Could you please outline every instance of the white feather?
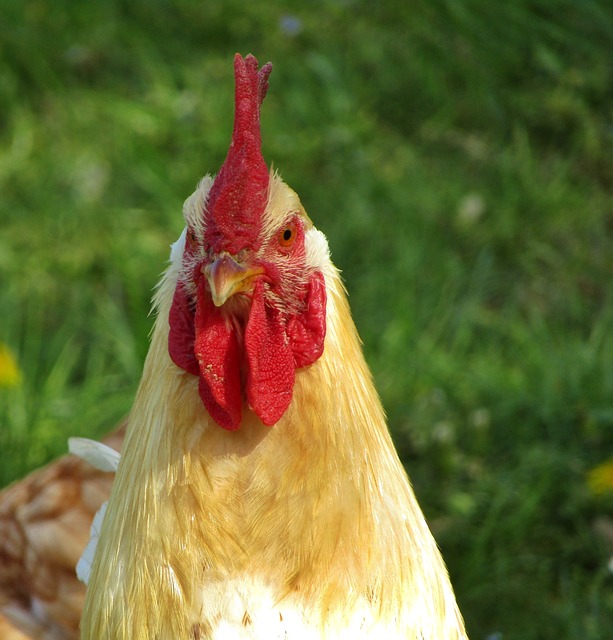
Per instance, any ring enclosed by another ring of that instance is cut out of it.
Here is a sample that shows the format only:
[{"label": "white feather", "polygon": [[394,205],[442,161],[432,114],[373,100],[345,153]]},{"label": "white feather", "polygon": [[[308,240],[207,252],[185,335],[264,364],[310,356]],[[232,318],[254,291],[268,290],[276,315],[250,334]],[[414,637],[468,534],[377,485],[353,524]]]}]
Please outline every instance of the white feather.
[{"label": "white feather", "polygon": [[110,447],[100,442],[89,439],[77,437],[73,437],[68,439],[69,451],[73,454],[84,460],[94,467],[105,472],[116,472],[120,458],[120,454]]},{"label": "white feather", "polygon": [[[73,437],[68,440],[69,451],[103,472],[116,472],[120,458],[120,453],[100,442],[89,439],[77,437]],[[104,516],[107,506],[106,501],[94,516],[90,532],[90,538],[86,547],[76,566],[76,573],[79,580],[84,583],[88,583],[94,556],[98,542]]]},{"label": "white feather", "polygon": [[352,611],[343,615],[333,616],[323,625],[317,611],[306,608],[291,598],[286,598],[282,604],[278,603],[272,590],[265,583],[254,578],[244,577],[207,585],[203,592],[202,606],[214,620],[220,620],[212,629],[212,640],[257,640],[263,637],[272,640],[374,640],[383,638],[387,640],[400,640],[406,636],[398,631],[395,620],[382,621],[377,619],[377,611],[364,599],[358,602]]},{"label": "white feather", "polygon": [[101,529],[108,502],[105,502],[98,511],[94,517],[90,531],[90,538],[86,547],[76,566],[76,573],[79,580],[87,585],[89,580],[93,561],[100,534]]}]

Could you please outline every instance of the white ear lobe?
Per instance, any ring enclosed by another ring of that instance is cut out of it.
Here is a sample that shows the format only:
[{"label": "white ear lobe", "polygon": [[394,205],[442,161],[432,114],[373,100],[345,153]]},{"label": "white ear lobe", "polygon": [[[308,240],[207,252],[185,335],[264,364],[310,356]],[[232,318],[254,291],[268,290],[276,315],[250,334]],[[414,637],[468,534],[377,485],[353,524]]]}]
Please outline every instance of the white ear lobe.
[{"label": "white ear lobe", "polygon": [[313,227],[306,232],[305,237],[306,260],[306,264],[311,267],[324,271],[330,262],[330,257],[328,244],[326,236],[320,231]]},{"label": "white ear lobe", "polygon": [[181,265],[186,239],[187,227],[185,227],[182,233],[176,242],[171,245],[170,262],[174,265]]}]

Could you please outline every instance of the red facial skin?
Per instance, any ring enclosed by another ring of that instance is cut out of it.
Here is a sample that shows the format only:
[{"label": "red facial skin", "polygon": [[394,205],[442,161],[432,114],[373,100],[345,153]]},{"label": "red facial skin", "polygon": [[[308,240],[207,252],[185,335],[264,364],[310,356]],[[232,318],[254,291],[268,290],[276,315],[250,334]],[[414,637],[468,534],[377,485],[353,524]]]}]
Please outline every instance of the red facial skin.
[{"label": "red facial skin", "polygon": [[[283,239],[283,228],[253,259],[254,264],[264,269],[264,273],[255,279],[251,293],[238,293],[218,308],[213,303],[208,282],[202,271],[207,259],[200,261],[192,272],[194,276],[195,294],[190,295],[185,284],[178,283],[170,314],[169,352],[173,362],[189,373],[199,376],[199,393],[205,407],[213,419],[225,429],[234,430],[240,427],[244,405],[253,410],[264,424],[270,426],[279,421],[291,403],[296,369],[312,364],[321,356],[324,347],[326,302],[325,282],[321,272],[309,270],[305,265],[304,232],[302,221],[292,221],[295,236],[290,246]],[[188,245],[186,251],[188,260],[190,249]]]}]

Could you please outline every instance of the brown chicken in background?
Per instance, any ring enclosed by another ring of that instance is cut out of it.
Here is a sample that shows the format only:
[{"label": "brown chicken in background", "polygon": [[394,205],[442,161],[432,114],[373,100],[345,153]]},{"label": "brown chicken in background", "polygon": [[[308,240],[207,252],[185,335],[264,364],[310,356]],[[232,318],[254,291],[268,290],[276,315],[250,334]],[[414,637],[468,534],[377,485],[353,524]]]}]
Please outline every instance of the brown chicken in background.
[{"label": "brown chicken in background", "polygon": [[[85,586],[76,579],[75,567],[88,541],[90,528],[94,514],[108,498],[114,475],[100,471],[73,455],[67,455],[32,473],[24,479],[9,486],[0,493],[0,640],[58,640],[78,638],[78,627],[85,595]],[[123,440],[126,425],[122,425],[104,441],[118,452]]]}]

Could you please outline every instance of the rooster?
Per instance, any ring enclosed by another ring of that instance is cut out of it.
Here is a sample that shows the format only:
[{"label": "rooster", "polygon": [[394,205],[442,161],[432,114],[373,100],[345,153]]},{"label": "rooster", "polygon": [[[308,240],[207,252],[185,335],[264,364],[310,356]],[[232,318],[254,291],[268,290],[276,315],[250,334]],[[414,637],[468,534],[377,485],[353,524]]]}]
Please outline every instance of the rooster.
[{"label": "rooster", "polygon": [[260,107],[267,91],[271,65],[235,55],[235,118],[229,154],[215,178],[205,177],[184,206],[186,228],[171,250],[171,261],[154,298],[157,319],[92,564],[81,627],[86,640],[146,640],[346,638],[458,639],[466,636],[445,567],[393,445],[351,315],[340,275],[330,260],[326,237],[314,227],[296,194],[266,165],[261,152]]}]

